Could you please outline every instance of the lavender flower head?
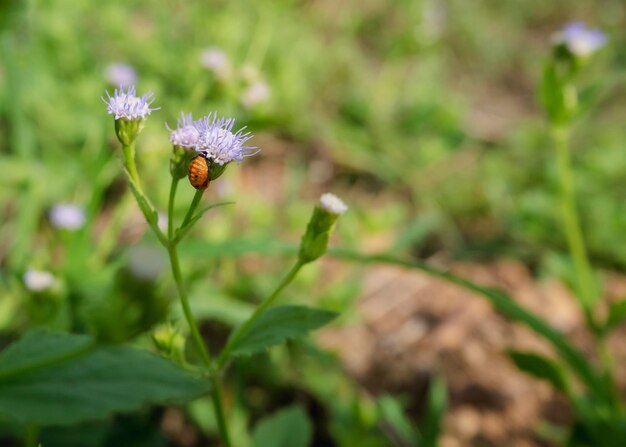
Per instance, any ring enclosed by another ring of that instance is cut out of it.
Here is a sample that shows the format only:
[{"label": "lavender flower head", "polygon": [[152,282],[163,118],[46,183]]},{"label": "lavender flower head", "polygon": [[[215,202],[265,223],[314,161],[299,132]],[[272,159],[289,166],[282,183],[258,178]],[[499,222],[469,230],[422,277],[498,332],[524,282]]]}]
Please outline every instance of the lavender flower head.
[{"label": "lavender flower head", "polygon": [[170,140],[174,146],[177,146],[185,148],[193,148],[198,144],[199,132],[194,123],[191,112],[186,115],[181,112],[181,118],[177,122],[177,128],[170,133]]},{"label": "lavender flower head", "polygon": [[142,120],[153,111],[159,108],[151,108],[150,106],[154,100],[152,91],[140,97],[136,97],[136,90],[134,84],[125,91],[123,87],[115,90],[112,97],[107,90],[106,92],[108,99],[107,101],[103,96],[102,100],[107,104],[107,112],[115,116],[115,120],[123,119],[131,121],[136,120]]},{"label": "lavender flower head", "polygon": [[232,161],[242,161],[244,157],[253,155],[258,153],[258,148],[249,146],[245,144],[253,135],[249,132],[244,132],[245,127],[233,133],[234,119],[230,118],[217,118],[217,114],[210,114],[199,121],[193,122],[199,134],[197,143],[195,150],[203,153],[215,163],[219,165],[223,166]]},{"label": "lavender flower head", "polygon": [[129,87],[135,84],[137,80],[137,75],[135,69],[131,65],[120,62],[108,64],[105,70],[105,76],[108,82],[114,86]]},{"label": "lavender flower head", "polygon": [[564,45],[574,56],[583,57],[587,57],[606,44],[607,38],[605,34],[598,29],[594,29],[587,27],[583,22],[572,22],[555,36],[555,43]]},{"label": "lavender flower head", "polygon": [[78,205],[67,203],[61,203],[52,207],[49,212],[49,218],[52,226],[59,229],[74,230],[80,229],[84,224],[86,220],[84,210]]}]

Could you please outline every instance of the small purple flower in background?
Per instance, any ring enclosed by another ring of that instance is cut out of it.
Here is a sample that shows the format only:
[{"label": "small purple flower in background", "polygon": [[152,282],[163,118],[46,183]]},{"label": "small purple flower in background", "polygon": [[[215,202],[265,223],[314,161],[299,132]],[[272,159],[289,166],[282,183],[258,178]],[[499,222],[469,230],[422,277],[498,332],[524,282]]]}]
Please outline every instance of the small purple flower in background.
[{"label": "small purple flower in background", "polygon": [[137,74],[134,68],[128,64],[120,62],[108,64],[105,70],[105,77],[110,84],[114,86],[125,87],[129,87],[135,84],[137,80]]},{"label": "small purple flower in background", "polygon": [[555,39],[556,43],[564,45],[573,55],[580,57],[587,57],[605,45],[607,41],[606,35],[598,29],[594,29],[587,27],[583,22],[572,22],[566,26],[563,30],[556,34]]},{"label": "small purple flower in background", "polygon": [[234,119],[218,118],[216,114],[211,114],[194,123],[199,134],[198,142],[195,148],[197,152],[202,152],[215,163],[222,166],[232,161],[242,161],[244,157],[256,154],[259,150],[258,148],[245,145],[248,140],[252,138],[251,132],[244,132],[245,127],[233,133]]},{"label": "small purple flower in background", "polygon": [[86,220],[84,210],[80,207],[76,205],[68,203],[61,203],[52,207],[49,212],[49,218],[52,226],[59,229],[74,230],[80,229],[84,224]]},{"label": "small purple flower in background", "polygon": [[44,291],[50,288],[54,285],[55,278],[50,272],[46,271],[32,269],[28,269],[23,276],[23,280],[25,285],[27,289],[33,292],[39,292]]},{"label": "small purple flower in background", "polygon": [[348,207],[340,198],[335,195],[331,193],[326,193],[321,196],[320,200],[320,204],[323,209],[328,212],[336,215],[340,215],[347,211]]},{"label": "small purple flower in background", "polygon": [[130,86],[126,91],[121,87],[115,90],[112,97],[107,90],[106,92],[108,100],[101,98],[107,105],[107,112],[115,116],[115,120],[121,119],[132,120],[139,120],[143,119],[153,111],[160,108],[151,108],[150,106],[154,100],[152,91],[140,97],[137,97],[135,86]]},{"label": "small purple flower in background", "polygon": [[193,148],[197,145],[199,134],[198,130],[194,124],[191,113],[186,115],[181,112],[181,118],[177,122],[177,128],[170,133],[170,140],[173,145],[186,148]]},{"label": "small purple flower in background", "polygon": [[247,109],[250,109],[260,104],[267,102],[270,96],[270,90],[269,86],[266,82],[261,80],[255,81],[242,92],[240,99],[241,104]]},{"label": "small purple flower in background", "polygon": [[202,66],[212,72],[219,80],[225,80],[231,77],[233,72],[232,66],[228,55],[222,50],[215,47],[204,49],[200,56],[200,62]]}]

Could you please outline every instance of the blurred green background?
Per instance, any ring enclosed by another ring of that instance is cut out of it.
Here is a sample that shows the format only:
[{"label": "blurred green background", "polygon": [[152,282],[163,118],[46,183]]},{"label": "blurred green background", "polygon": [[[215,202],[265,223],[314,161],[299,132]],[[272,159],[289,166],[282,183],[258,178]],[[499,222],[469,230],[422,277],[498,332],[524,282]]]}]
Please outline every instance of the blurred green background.
[{"label": "blurred green background", "polygon": [[[114,88],[106,73],[110,63],[127,63],[136,71],[138,93],[154,92],[159,109],[150,116],[138,143],[138,164],[147,193],[160,210],[166,207],[170,150],[166,123],[173,128],[180,113],[231,115],[253,132],[260,154],[231,169],[209,188],[207,201],[233,200],[237,204],[210,212],[181,251],[197,315],[206,320],[205,334],[218,345],[231,325],[240,321],[276,284],[321,192],[334,191],[347,202],[351,210],[342,219],[333,243],[366,251],[391,250],[396,253],[484,261],[509,255],[526,263],[539,276],[568,277],[565,244],[556,222],[557,189],[552,153],[534,93],[553,33],[569,21],[583,19],[607,32],[610,42],[582,76],[591,93],[590,112],[579,120],[573,134],[574,165],[583,226],[594,265],[620,271],[626,269],[626,253],[621,244],[626,227],[626,179],[624,85],[626,4],[621,1],[376,0],[344,1],[126,1],[46,0],[34,1],[0,0],[0,328],[7,341],[34,324],[96,333],[109,341],[133,340],[150,345],[146,332],[155,322],[179,316],[169,273],[157,264],[149,283],[134,286],[128,276],[135,255],[142,265],[155,255],[132,251],[155,243],[125,187],[112,122],[100,97]],[[238,366],[231,389],[240,433],[252,418],[287,403],[304,400],[315,423],[316,445],[381,446],[391,443],[375,422],[375,398],[364,396],[330,356],[306,341]],[[286,294],[285,301],[316,303],[343,313],[338,324],[358,320],[353,304],[359,296],[362,271],[352,267],[331,274],[321,264],[308,268]],[[142,432],[146,436],[123,445],[167,445],[151,410],[143,415],[86,428],[98,446]],[[59,231],[49,223],[48,210],[62,201],[78,204],[86,210],[87,224],[79,231]],[[29,267],[51,271],[58,280],[54,297],[34,297],[23,285],[22,276]],[[215,427],[205,426],[207,402],[192,404],[192,420],[210,440]],[[178,200],[181,217],[194,190],[185,186]],[[52,432],[49,445],[87,445],[68,440]],[[206,50],[219,54],[217,66],[206,67]],[[68,315],[66,303],[78,303],[78,315]]]}]

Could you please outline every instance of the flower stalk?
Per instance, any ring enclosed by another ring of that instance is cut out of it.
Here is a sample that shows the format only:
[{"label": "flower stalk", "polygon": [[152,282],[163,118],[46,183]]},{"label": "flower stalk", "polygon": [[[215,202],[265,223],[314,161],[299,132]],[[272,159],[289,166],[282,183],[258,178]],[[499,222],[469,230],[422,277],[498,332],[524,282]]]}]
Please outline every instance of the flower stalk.
[{"label": "flower stalk", "polygon": [[[198,209],[207,185],[221,176],[232,161],[241,162],[245,157],[258,153],[258,148],[246,144],[252,135],[243,128],[233,132],[234,120],[221,118],[211,114],[197,121],[193,120],[191,114],[181,114],[177,128],[170,131],[170,141],[173,147],[170,163],[171,181],[167,209],[167,228],[164,233],[158,226],[158,213],[142,190],[135,159],[135,139],[143,127],[146,116],[154,109],[150,108],[152,94],[136,97],[134,85],[125,90],[116,90],[114,96],[107,95],[107,112],[115,116],[116,134],[123,147],[123,155],[130,188],[138,205],[161,244],[166,248],[173,277],[185,319],[204,374],[211,385],[211,395],[221,441],[225,447],[232,446],[224,406],[221,385],[221,374],[230,356],[233,347],[241,337],[267,310],[276,300],[281,293],[294,279],[304,265],[315,260],[326,252],[330,233],[337,219],[347,208],[340,199],[331,194],[325,194],[314,211],[302,241],[300,253],[295,264],[274,290],[258,307],[250,318],[234,333],[232,338],[216,359],[212,358],[193,315],[182,273],[177,249],[180,242],[206,210],[225,203],[215,204],[198,213]],[[196,192],[179,227],[175,226],[175,202],[179,183],[187,175]],[[182,352],[183,341],[174,346],[172,334],[166,331],[155,339],[158,346],[171,356]],[[177,360],[184,365],[185,359],[178,355]],[[198,159],[206,164],[197,164]]]},{"label": "flower stalk", "polygon": [[556,127],[551,130],[556,154],[558,177],[561,195],[560,205],[562,222],[567,243],[573,261],[579,295],[585,312],[589,322],[593,322],[592,309],[598,296],[595,286],[576,206],[573,176],[571,166],[571,158],[569,144],[569,130],[565,127]]}]

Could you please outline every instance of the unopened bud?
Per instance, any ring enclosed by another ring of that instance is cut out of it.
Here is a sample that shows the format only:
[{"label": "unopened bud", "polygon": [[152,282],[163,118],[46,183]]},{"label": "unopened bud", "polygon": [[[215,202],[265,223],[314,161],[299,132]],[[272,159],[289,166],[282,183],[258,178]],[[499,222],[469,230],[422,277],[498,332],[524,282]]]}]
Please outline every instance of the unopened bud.
[{"label": "unopened bud", "polygon": [[152,334],[152,339],[157,349],[167,356],[176,359],[184,359],[185,338],[176,327],[169,323],[162,324],[155,328],[154,332]]},{"label": "unopened bud", "polygon": [[330,234],[338,217],[348,209],[344,202],[332,193],[326,193],[321,196],[319,205],[315,207],[300,245],[299,258],[301,262],[306,263],[312,262],[322,256],[326,252]]}]

